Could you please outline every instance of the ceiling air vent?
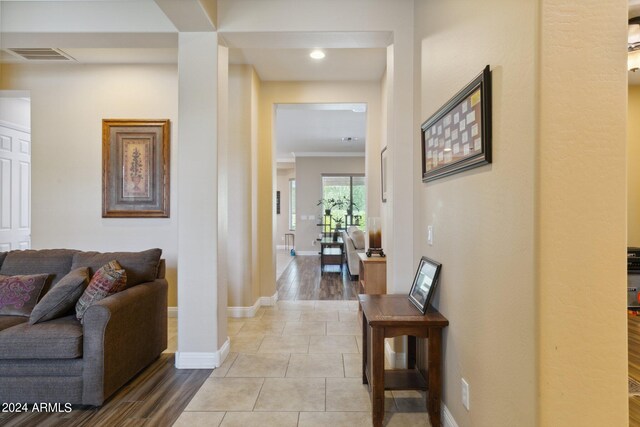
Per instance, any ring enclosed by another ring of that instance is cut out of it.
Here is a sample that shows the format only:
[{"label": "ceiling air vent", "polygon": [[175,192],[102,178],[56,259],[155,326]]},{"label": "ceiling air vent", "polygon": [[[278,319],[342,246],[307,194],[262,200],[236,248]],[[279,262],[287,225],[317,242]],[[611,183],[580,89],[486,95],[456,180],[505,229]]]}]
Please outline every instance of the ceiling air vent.
[{"label": "ceiling air vent", "polygon": [[17,57],[31,61],[62,61],[75,60],[71,56],[58,49],[48,48],[9,48],[5,50]]}]

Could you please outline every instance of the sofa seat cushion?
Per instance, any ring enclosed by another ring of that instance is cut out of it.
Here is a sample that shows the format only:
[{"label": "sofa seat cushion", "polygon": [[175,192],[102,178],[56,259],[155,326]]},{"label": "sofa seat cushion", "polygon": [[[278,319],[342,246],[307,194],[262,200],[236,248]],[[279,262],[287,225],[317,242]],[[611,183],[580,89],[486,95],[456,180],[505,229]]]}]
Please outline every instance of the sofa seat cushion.
[{"label": "sofa seat cushion", "polygon": [[29,319],[23,316],[0,316],[0,331],[25,322]]},{"label": "sofa seat cushion", "polygon": [[83,342],[83,331],[82,324],[72,315],[32,325],[25,322],[0,331],[0,359],[70,359],[82,356]]},{"label": "sofa seat cushion", "polygon": [[88,267],[92,276],[96,271],[109,262],[115,260],[125,269],[127,277],[127,282],[126,286],[129,287],[142,283],[154,281],[158,274],[158,270],[162,250],[156,248],[138,252],[113,252],[109,253],[89,252],[80,252],[75,255],[73,259],[72,269],[83,267]]},{"label": "sofa seat cushion", "polygon": [[9,252],[3,262],[0,268],[0,274],[11,276],[20,275],[47,274],[51,275],[51,285],[55,284],[71,270],[71,264],[73,259],[73,255],[79,251],[74,250],[60,249],[49,249],[47,250],[27,250],[23,251],[17,250]]},{"label": "sofa seat cushion", "polygon": [[74,359],[45,359],[3,360],[0,364],[0,377],[30,377],[43,376],[47,377],[70,376],[82,376],[83,372],[83,358],[76,358]]}]

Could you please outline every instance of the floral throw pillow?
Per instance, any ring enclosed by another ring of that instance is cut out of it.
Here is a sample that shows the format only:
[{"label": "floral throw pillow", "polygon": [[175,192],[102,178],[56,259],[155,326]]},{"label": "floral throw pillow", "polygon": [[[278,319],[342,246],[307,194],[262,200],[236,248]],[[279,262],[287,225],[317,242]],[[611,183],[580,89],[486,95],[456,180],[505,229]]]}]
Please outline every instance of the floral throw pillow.
[{"label": "floral throw pillow", "polygon": [[113,260],[96,271],[84,292],[81,296],[76,304],[76,317],[82,322],[86,310],[92,305],[108,296],[125,289],[127,281],[126,272],[117,261]]},{"label": "floral throw pillow", "polygon": [[34,307],[35,306],[49,276],[48,274],[37,274],[34,275],[0,276],[0,315],[9,315],[29,317]]}]

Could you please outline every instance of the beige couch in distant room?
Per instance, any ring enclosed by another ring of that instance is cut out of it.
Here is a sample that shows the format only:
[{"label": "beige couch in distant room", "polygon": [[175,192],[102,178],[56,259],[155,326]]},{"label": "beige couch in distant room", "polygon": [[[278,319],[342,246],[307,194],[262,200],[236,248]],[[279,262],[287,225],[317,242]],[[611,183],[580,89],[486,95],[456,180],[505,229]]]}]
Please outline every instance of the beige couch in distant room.
[{"label": "beige couch in distant room", "polygon": [[358,253],[365,253],[365,237],[364,232],[357,227],[351,226],[346,230],[341,231],[348,269],[350,276],[359,276],[359,260]]}]

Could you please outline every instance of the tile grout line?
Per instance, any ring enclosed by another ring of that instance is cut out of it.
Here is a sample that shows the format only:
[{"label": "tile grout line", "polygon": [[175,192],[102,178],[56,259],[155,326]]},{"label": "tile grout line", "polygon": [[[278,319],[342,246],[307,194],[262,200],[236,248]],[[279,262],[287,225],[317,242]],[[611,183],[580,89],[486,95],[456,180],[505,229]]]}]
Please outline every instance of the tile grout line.
[{"label": "tile grout line", "polygon": [[256,399],[252,408],[251,412],[255,412],[255,408],[260,397],[261,392],[264,386],[265,381],[266,383],[266,378],[262,378],[262,383],[260,387],[260,389],[257,395]]},{"label": "tile grout line", "polygon": [[291,361],[292,353],[289,353],[289,358],[287,364],[287,368],[286,366],[284,377],[285,378],[287,377],[288,369]]},{"label": "tile grout line", "polygon": [[229,411],[225,411],[223,416],[218,425],[219,426],[221,426],[223,422],[225,417],[227,416],[228,412]]},{"label": "tile grout line", "polygon": [[324,408],[324,412],[327,412],[327,379],[325,376],[324,380],[325,384],[325,393]]}]

